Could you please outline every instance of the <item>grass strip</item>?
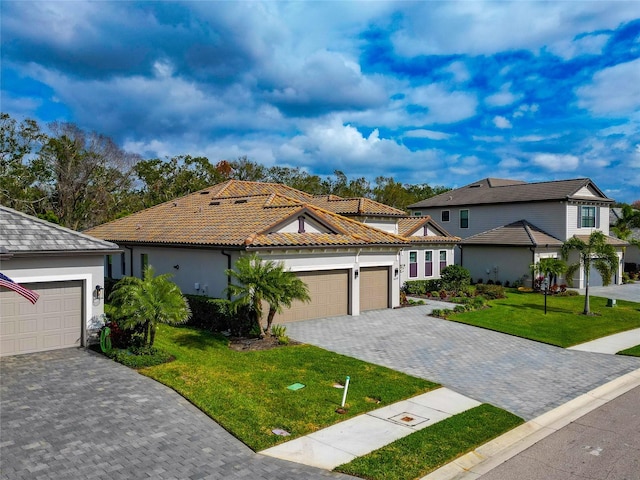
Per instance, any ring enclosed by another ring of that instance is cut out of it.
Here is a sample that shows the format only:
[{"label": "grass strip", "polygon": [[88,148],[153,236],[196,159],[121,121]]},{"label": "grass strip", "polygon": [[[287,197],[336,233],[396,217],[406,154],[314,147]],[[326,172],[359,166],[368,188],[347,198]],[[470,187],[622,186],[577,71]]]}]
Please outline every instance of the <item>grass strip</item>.
[{"label": "grass strip", "polygon": [[619,300],[616,307],[606,307],[607,298],[590,296],[590,304],[593,315],[583,315],[584,296],[547,296],[547,314],[544,313],[544,294],[521,292],[511,288],[505,299],[493,300],[489,302],[490,308],[469,312],[450,315],[449,320],[485,328],[562,347],[568,347],[620,332],[640,327],[640,303]]},{"label": "grass strip", "polygon": [[640,345],[639,345],[623,350],[617,353],[619,355],[624,355],[631,356],[640,357]]},{"label": "grass strip", "polygon": [[407,480],[419,478],[523,423],[522,419],[508,412],[488,404],[487,403],[453,416],[374,451],[338,467],[334,470],[372,480]]},{"label": "grass strip", "polygon": [[[141,370],[142,374],[153,378],[178,392],[251,448],[258,451],[274,445],[318,430],[360,414],[437,388],[437,384],[352,358],[307,345],[290,345],[263,351],[235,351],[228,348],[228,340],[223,337],[192,328],[160,325],[156,337],[156,346],[176,358],[173,362]],[[333,386],[344,381],[348,374],[351,378],[346,404],[347,413],[337,414],[344,390]],[[272,429],[283,429],[292,435],[285,437],[275,435]],[[303,383],[305,387],[294,391],[286,388],[295,383]]]}]

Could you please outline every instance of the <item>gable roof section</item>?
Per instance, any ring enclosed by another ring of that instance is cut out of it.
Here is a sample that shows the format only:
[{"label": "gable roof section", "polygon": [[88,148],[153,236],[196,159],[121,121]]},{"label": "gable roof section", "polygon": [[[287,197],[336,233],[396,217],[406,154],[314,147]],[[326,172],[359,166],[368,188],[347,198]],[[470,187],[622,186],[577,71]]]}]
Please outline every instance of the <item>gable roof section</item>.
[{"label": "gable roof section", "polygon": [[[89,234],[115,242],[175,245],[191,245],[245,248],[368,245],[388,245],[401,246],[407,242],[403,238],[376,229],[290,197],[285,196],[266,188],[267,193],[225,197],[225,194],[249,193],[238,189],[231,183],[231,189],[220,190],[216,186],[150,208],[88,230]],[[302,214],[308,215],[328,229],[327,233],[286,233],[273,231],[278,226]],[[255,185],[250,185],[254,192],[261,189]]]},{"label": "gable roof section", "polygon": [[[460,238],[451,235],[439,225],[434,222],[430,216],[419,217],[415,216],[411,217],[403,217],[398,220],[398,234],[411,243],[458,243]],[[430,235],[426,236],[422,235],[414,235],[418,230],[423,229],[426,224],[430,229],[439,233],[439,235]]]},{"label": "gable roof section", "polygon": [[309,202],[320,207],[338,214],[350,216],[355,215],[365,215],[382,216],[401,217],[406,216],[406,212],[370,199],[364,197],[344,198],[333,195],[325,195],[321,196],[314,196]]},{"label": "gable roof section", "polygon": [[[607,203],[613,203],[589,178],[531,183],[527,183],[515,180],[487,178],[457,189],[409,205],[408,209],[436,207],[443,207],[490,204],[546,201],[561,200],[588,200]],[[578,195],[580,190],[585,187],[593,190],[596,196],[592,197]]]},{"label": "gable roof section", "polygon": [[37,218],[4,206],[0,205],[0,256],[42,254],[46,253],[69,254],[92,253],[100,254],[114,253],[119,251],[118,245],[89,236]]},{"label": "gable roof section", "polygon": [[528,247],[547,246],[561,247],[563,242],[524,220],[520,220],[507,225],[495,228],[469,237],[461,241],[460,244],[465,245],[508,246],[524,246]]}]

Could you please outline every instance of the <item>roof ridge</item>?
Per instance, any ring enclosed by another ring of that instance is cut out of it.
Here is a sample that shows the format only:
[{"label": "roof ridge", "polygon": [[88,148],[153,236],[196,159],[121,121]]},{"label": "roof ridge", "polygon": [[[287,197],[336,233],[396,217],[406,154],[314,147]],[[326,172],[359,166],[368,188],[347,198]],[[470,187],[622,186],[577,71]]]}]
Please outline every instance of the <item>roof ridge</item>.
[{"label": "roof ridge", "polygon": [[536,240],[530,228],[531,224],[525,220],[524,219],[520,221],[523,225],[524,229],[528,236],[534,246],[538,245]]}]

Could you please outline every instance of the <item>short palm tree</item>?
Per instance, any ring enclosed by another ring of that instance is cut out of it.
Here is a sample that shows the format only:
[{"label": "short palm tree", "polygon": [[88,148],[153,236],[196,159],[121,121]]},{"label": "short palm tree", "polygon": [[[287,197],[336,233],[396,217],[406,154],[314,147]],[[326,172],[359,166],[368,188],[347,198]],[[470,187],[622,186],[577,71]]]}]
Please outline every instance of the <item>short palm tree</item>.
[{"label": "short palm tree", "polygon": [[542,258],[539,262],[531,266],[534,272],[548,278],[551,283],[552,279],[562,275],[567,271],[567,264],[563,260],[555,258]]},{"label": "short palm tree", "polygon": [[240,307],[249,307],[252,317],[252,322],[262,330],[261,322],[262,314],[262,301],[266,302],[269,306],[268,323],[264,331],[269,335],[272,322],[275,314],[282,311],[283,307],[290,307],[293,300],[310,301],[307,286],[294,273],[285,269],[283,264],[268,260],[264,261],[256,254],[239,257],[235,264],[235,269],[226,270],[226,274],[235,279],[237,284],[232,283],[226,289],[234,298],[231,305],[236,312]]},{"label": "short palm tree", "polygon": [[147,266],[143,273],[143,279],[135,277],[123,277],[115,286],[113,291],[109,297],[112,309],[116,309],[118,317],[124,319],[122,327],[130,329],[142,324],[144,337],[144,344],[152,348],[155,338],[157,323],[178,324],[186,322],[192,315],[187,301],[177,285],[169,280],[172,275],[166,274],[156,276],[153,267]]},{"label": "short palm tree", "polygon": [[572,286],[574,274],[582,267],[585,283],[585,295],[584,314],[590,314],[589,290],[589,284],[591,267],[592,263],[601,275],[605,286],[609,284],[613,273],[617,270],[619,260],[615,248],[611,245],[607,243],[607,238],[601,231],[594,231],[589,237],[588,241],[586,242],[577,237],[572,237],[563,244],[561,248],[562,255],[564,260],[568,259],[570,252],[574,250],[578,252],[578,261],[567,266],[567,283]]}]

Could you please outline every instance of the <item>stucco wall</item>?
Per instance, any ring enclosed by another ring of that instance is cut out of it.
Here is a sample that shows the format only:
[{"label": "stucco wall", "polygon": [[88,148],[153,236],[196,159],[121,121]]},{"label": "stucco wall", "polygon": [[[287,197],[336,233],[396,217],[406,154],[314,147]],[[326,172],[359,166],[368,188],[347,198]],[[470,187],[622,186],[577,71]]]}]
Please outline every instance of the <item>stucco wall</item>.
[{"label": "stucco wall", "polygon": [[59,281],[83,281],[83,306],[84,328],[83,335],[86,340],[86,333],[94,330],[103,325],[104,299],[95,298],[94,290],[97,285],[104,287],[104,255],[78,255],[73,257],[59,256],[15,257],[2,260],[0,267],[3,273],[18,283],[54,282]]},{"label": "stucco wall", "polygon": [[488,280],[514,283],[517,279],[530,284],[530,265],[534,263],[534,253],[526,247],[483,247],[468,245],[463,247],[462,260],[462,266],[470,271],[471,275],[472,281],[476,282],[481,278],[485,284]]},{"label": "stucco wall", "polygon": [[[454,264],[454,247],[451,245],[434,245],[426,246],[418,245],[407,247],[402,251],[400,265],[401,285],[410,280],[423,280],[440,278],[441,274],[440,265],[440,251],[446,251],[447,265]],[[418,262],[417,277],[409,277],[409,254],[413,251],[417,252]],[[425,252],[432,251],[432,275],[428,277],[425,273]]]}]

